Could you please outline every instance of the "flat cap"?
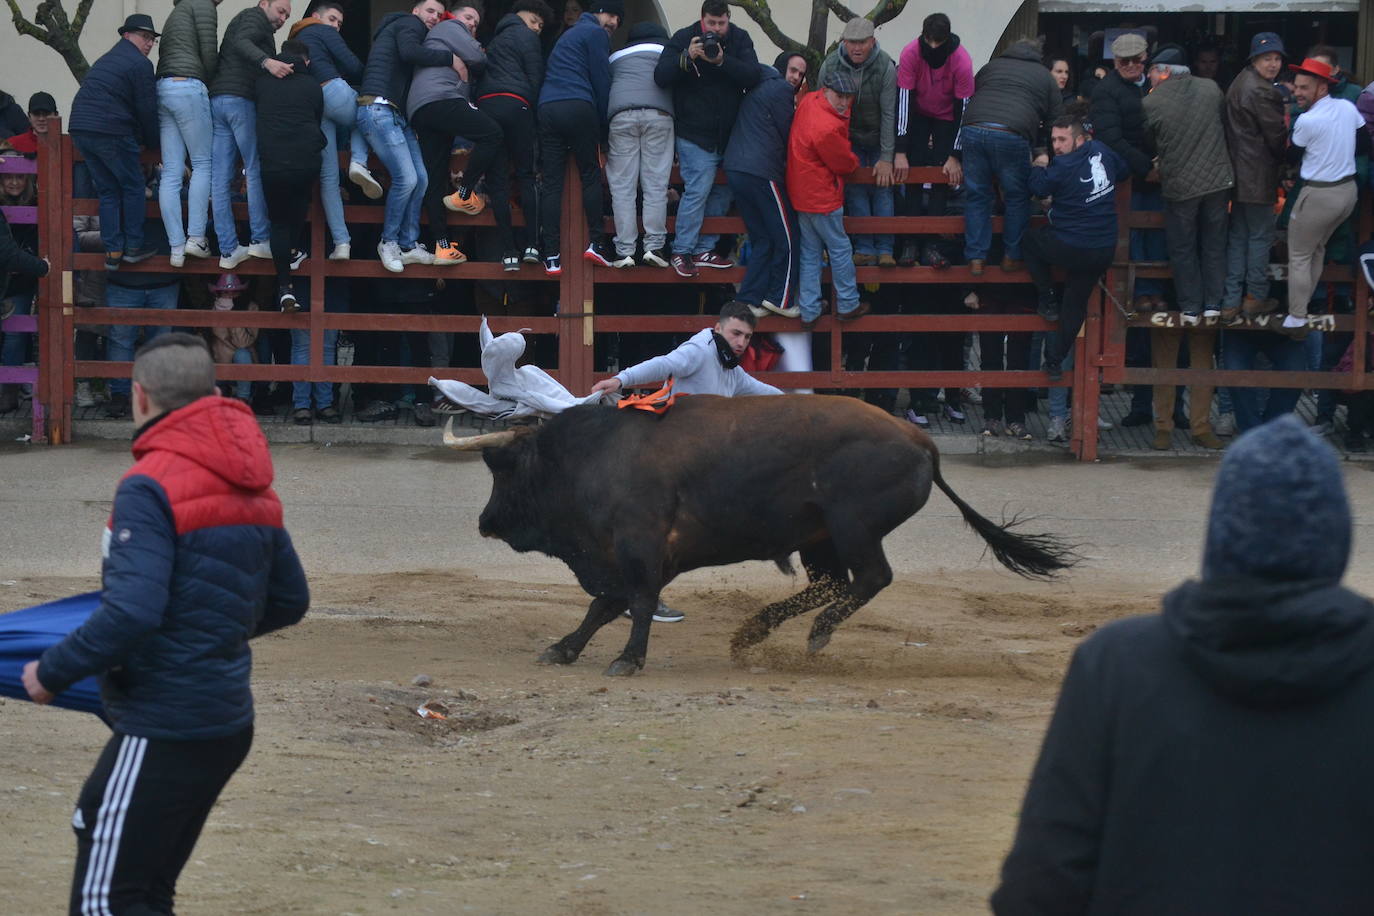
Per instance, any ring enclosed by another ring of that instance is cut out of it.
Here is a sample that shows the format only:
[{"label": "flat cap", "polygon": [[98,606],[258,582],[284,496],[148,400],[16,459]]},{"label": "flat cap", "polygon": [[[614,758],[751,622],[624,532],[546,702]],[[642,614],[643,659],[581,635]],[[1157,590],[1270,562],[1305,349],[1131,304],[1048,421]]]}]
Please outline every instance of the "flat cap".
[{"label": "flat cap", "polygon": [[860,16],[856,16],[847,22],[841,36],[842,40],[853,41],[862,41],[874,37],[875,29],[872,20]]},{"label": "flat cap", "polygon": [[1148,44],[1143,36],[1133,33],[1125,33],[1117,37],[1111,44],[1111,48],[1114,59],[1128,58],[1145,55],[1148,49]]}]

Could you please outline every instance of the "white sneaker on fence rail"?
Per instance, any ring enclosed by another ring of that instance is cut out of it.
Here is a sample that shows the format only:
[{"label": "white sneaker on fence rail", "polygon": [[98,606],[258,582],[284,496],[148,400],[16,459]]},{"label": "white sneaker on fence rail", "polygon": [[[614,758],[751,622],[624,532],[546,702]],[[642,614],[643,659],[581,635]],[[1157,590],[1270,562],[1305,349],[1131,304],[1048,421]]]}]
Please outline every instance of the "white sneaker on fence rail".
[{"label": "white sneaker on fence rail", "polygon": [[185,246],[174,246],[170,249],[169,262],[171,267],[178,268],[184,266],[185,260]]},{"label": "white sneaker on fence rail", "polygon": [[403,264],[434,265],[435,261],[433,253],[426,249],[423,244],[417,242],[414,247],[400,252],[400,259]]},{"label": "white sneaker on fence rail", "polygon": [[221,257],[219,261],[219,267],[223,270],[233,270],[250,257],[250,252],[247,246],[239,245],[230,253]]},{"label": "white sneaker on fence rail", "polygon": [[400,273],[405,269],[398,243],[394,241],[383,241],[378,244],[377,248],[378,254],[384,268],[389,272]]},{"label": "white sneaker on fence rail", "polygon": [[189,237],[186,242],[185,247],[185,255],[198,258],[207,258],[211,257],[212,253],[207,241],[204,237]]},{"label": "white sneaker on fence rail", "polygon": [[269,259],[273,258],[270,243],[266,241],[253,241],[248,247],[248,252],[251,257],[263,259]]},{"label": "white sneaker on fence rail", "polygon": [[381,198],[383,193],[382,187],[375,179],[365,165],[357,162],[351,162],[348,171],[348,179],[361,188],[366,197],[373,200]]},{"label": "white sneaker on fence rail", "polygon": [[351,244],[347,242],[335,245],[328,257],[329,260],[349,260],[351,257]]}]

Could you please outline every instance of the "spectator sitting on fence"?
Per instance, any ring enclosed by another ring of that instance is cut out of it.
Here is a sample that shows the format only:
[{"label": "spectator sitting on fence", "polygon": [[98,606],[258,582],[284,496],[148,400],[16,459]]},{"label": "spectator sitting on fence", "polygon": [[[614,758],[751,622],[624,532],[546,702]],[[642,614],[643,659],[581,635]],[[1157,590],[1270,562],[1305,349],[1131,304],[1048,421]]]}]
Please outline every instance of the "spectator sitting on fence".
[{"label": "spectator sitting on fence", "polygon": [[844,177],[859,166],[848,137],[848,114],[858,87],[849,76],[838,70],[830,74],[820,91],[808,94],[797,107],[789,140],[786,173],[788,195],[797,213],[799,232],[799,286],[798,301],[804,330],[810,330],[822,314],[821,283],[821,261],[823,252],[828,256],[840,320],[855,319],[869,312],[869,303],[859,300],[851,243],[843,224]]},{"label": "spectator sitting on fence", "polygon": [[[822,86],[830,72],[842,72],[856,84],[858,91],[850,109],[849,138],[860,167],[873,168],[873,184],[848,183],[845,187],[845,214],[854,217],[891,217],[895,214],[893,184],[906,181],[906,169],[895,170],[895,133],[897,113],[897,76],[895,63],[877,44],[872,20],[861,16],[848,20],[836,49],[822,62],[818,78]],[[893,233],[856,233],[852,237],[855,266],[896,267]]]},{"label": "spectator sitting on fence", "polygon": [[538,104],[538,118],[542,176],[539,191],[541,198],[539,220],[545,273],[553,277],[561,274],[561,238],[560,225],[565,165],[570,151],[576,162],[582,190],[583,209],[590,242],[582,257],[604,267],[612,263],[604,248],[602,174],[597,145],[606,132],[610,85],[610,35],[624,18],[623,0],[595,0],[574,26],[560,37],[550,56]]},{"label": "spectator sitting on fence", "polygon": [[[965,104],[973,93],[974,81],[971,59],[944,13],[932,13],[924,20],[921,34],[902,50],[897,73],[898,88],[895,169],[903,174],[909,164],[918,167],[943,167],[950,159]],[[903,215],[947,216],[950,187],[947,183],[932,183],[927,190],[922,184],[903,184]],[[930,236],[921,250],[917,251],[917,236],[910,237],[897,260],[903,267],[915,264],[918,257],[923,265],[942,269],[950,264],[935,236]],[[922,207],[923,196],[929,201]]]},{"label": "spectator sitting on fence", "polygon": [[140,145],[155,149],[159,143],[154,70],[147,57],[159,36],[147,14],[132,14],[119,29],[120,41],[92,65],[75,96],[69,128],[73,143],[85,160],[98,193],[106,270],[117,270],[122,263],[136,264],[151,256],[155,249],[144,242],[145,182],[139,161]]},{"label": "spectator sitting on fence", "polygon": [[1324,269],[1326,245],[1332,234],[1352,212],[1357,200],[1356,153],[1369,150],[1370,142],[1363,118],[1352,102],[1332,97],[1329,91],[1335,81],[1331,66],[1310,58],[1288,68],[1295,73],[1294,92],[1302,114],[1294,123],[1289,160],[1299,162],[1303,187],[1292,209],[1288,229],[1288,307],[1281,331],[1299,340],[1307,335],[1308,304]]},{"label": "spectator sitting on fence", "polygon": [[[274,33],[284,24],[290,12],[290,0],[261,0],[255,5],[240,12],[231,21],[221,42],[219,64],[209,90],[213,126],[211,203],[221,257],[219,263],[221,270],[232,270],[249,257],[271,259],[270,224],[261,179],[254,104],[256,76],[264,70],[275,78],[284,78],[292,72],[290,66],[274,58],[276,51]],[[232,183],[241,157],[246,188],[251,244],[241,246],[232,209]]]},{"label": "spectator sitting on fence", "polygon": [[[172,267],[183,267],[186,256],[209,258],[212,254],[206,234],[211,191],[213,127],[208,89],[218,66],[217,0],[178,0],[164,23],[156,73],[162,166],[158,192],[161,217],[169,238]],[[185,164],[189,155],[191,171],[187,195],[187,218],[183,223],[182,198]]]},{"label": "spectator sitting on fence", "polygon": [[1112,621],[1076,649],[1028,786],[1016,836],[990,904],[998,916],[1031,913],[1360,913],[1374,896],[1374,837],[1368,818],[1374,795],[1368,775],[1374,749],[1367,723],[1374,707],[1374,604],[1340,584],[1350,558],[1353,519],[1335,452],[1294,418],[1283,418],[1237,440],[1220,464],[1209,515],[1200,581],[1187,581],[1163,597],[1162,614]]},{"label": "spectator sitting on fence", "polygon": [[642,193],[643,261],[645,266],[667,267],[667,195],[674,157],[673,93],[657,84],[653,77],[669,35],[657,23],[643,22],[631,27],[628,45],[610,56],[609,137],[605,168],[616,228],[614,268],[634,267],[640,220],[638,201]]},{"label": "spectator sitting on fence", "polygon": [[[449,66],[417,66],[406,101],[407,116],[417,135],[427,175],[424,205],[434,242],[434,263],[440,266],[462,264],[468,257],[449,239],[448,210],[475,217],[485,209],[486,202],[475,190],[485,176],[489,196],[502,202],[498,209],[497,230],[505,270],[519,270],[519,252],[515,250],[510,221],[508,175],[509,168],[504,155],[504,139],[501,127],[470,100],[475,96],[473,85],[485,67],[486,57],[474,34],[481,18],[478,9],[463,1],[430,30],[424,41],[425,48],[446,51],[466,66],[466,75]],[[457,135],[472,145],[458,189],[449,194],[451,153]]]},{"label": "spectator sitting on fence", "polygon": [[405,264],[434,264],[434,254],[419,244],[419,218],[428,184],[427,174],[416,134],[401,107],[407,98],[414,68],[422,66],[451,66],[461,77],[466,75],[466,64],[447,50],[423,45],[428,32],[446,11],[440,0],[418,0],[407,13],[391,12],[381,20],[368,56],[358,100],[356,125],[391,177],[377,252],[385,270],[395,273],[403,272]]},{"label": "spectator sitting on fence", "polygon": [[796,217],[786,190],[786,164],[790,132],[795,112],[796,87],[789,83],[778,69],[760,64],[762,76],[758,84],[747,92],[723,159],[726,176],[750,240],[750,253],[745,277],[735,299],[750,306],[756,318],[771,312],[794,319],[802,314],[796,304],[798,272]]},{"label": "spectator sitting on fence", "polygon": [[362,188],[365,195],[373,200],[382,196],[382,189],[367,168],[368,147],[362,133],[356,129],[357,95],[351,84],[357,82],[363,74],[363,64],[341,37],[340,32],[344,17],[343,0],[317,0],[307,9],[307,15],[292,26],[288,36],[305,44],[310,74],[320,84],[324,102],[324,118],[321,125],[327,143],[322,155],[320,176],[321,202],[333,247],[327,257],[331,260],[348,260],[351,256],[351,234],[345,222],[339,172],[339,150],[347,142],[350,152],[349,178]]},{"label": "spectator sitting on fence", "polygon": [[991,243],[994,182],[1000,187],[1005,206],[1002,269],[1010,271],[1023,267],[1022,241],[1030,216],[1028,181],[1032,146],[1044,128],[1058,117],[1062,107],[1060,91],[1052,76],[1044,69],[1038,44],[1031,40],[1020,40],[977,72],[973,97],[965,109],[953,158],[960,160],[945,163],[951,182],[965,184],[965,252],[971,275],[981,276]]},{"label": "spectator sitting on fence", "polygon": [[270,221],[270,236],[276,283],[276,305],[284,312],[299,311],[299,304],[291,285],[291,272],[303,259],[303,232],[321,167],[321,152],[327,145],[321,125],[324,115],[323,93],[317,78],[309,74],[308,47],[298,39],[288,39],[274,59],[292,70],[281,80],[266,71],[256,78],[256,132],[262,184]]},{"label": "spectator sitting on fence", "polygon": [[28,130],[0,142],[0,152],[11,150],[29,158],[36,157],[41,136],[47,134],[49,120],[58,114],[56,103],[51,94],[41,91],[33,94],[30,98],[28,108],[28,115],[30,126]]},{"label": "spectator sitting on fence", "polygon": [[[545,65],[540,34],[553,24],[554,13],[544,0],[517,0],[511,10],[497,22],[494,34],[485,49],[487,65],[480,82],[478,105],[502,129],[506,159],[513,168],[519,188],[521,209],[525,225],[516,236],[523,263],[538,264],[540,260],[538,233],[538,204],[535,164],[537,145],[537,129],[534,112],[544,79]],[[501,204],[492,200],[493,209]]]},{"label": "spectator sitting on fence", "polygon": [[[208,342],[214,362],[222,364],[253,364],[255,347],[259,333],[258,328],[217,326],[206,329]],[[208,285],[213,298],[213,311],[258,312],[258,305],[246,294],[248,287],[235,273],[220,274],[214,283]],[[236,382],[223,382],[221,388],[227,393],[232,386],[233,396],[247,404],[251,404],[252,380],[241,380]],[[298,76],[308,79],[303,68]]]},{"label": "spectator sitting on fence", "polygon": [[687,278],[697,276],[701,267],[720,269],[734,267],[732,261],[713,252],[719,236],[701,233],[703,218],[726,215],[732,199],[728,185],[715,184],[715,177],[729,141],[745,91],[756,85],[760,77],[757,55],[750,34],[731,22],[727,0],[703,0],[699,21],[677,31],[665,46],[654,77],[660,86],[673,89],[676,152],[684,189],[676,214],[671,263],[678,275]]},{"label": "spectator sitting on fence", "polygon": [[[15,315],[27,315],[31,313],[37,289],[37,279],[46,276],[49,270],[48,261],[37,254],[37,226],[30,224],[11,226],[0,209],[0,322]],[[32,175],[20,173],[0,173],[0,207],[15,206],[34,206],[36,197]],[[0,349],[0,365],[10,367],[23,365],[27,359],[32,334],[5,331]],[[0,413],[8,413],[18,408],[20,385],[0,382]]]},{"label": "spectator sitting on fence", "polygon": [[[1178,307],[1186,329],[1151,328],[1151,351],[1154,368],[1178,368],[1182,336],[1190,338],[1186,365],[1194,369],[1212,369],[1216,331],[1198,326],[1201,319],[1219,319],[1226,273],[1227,206],[1235,181],[1224,133],[1224,96],[1213,80],[1192,76],[1177,45],[1159,49],[1150,63],[1149,76],[1153,89],[1143,102],[1148,131],[1155,149],[1164,199],[1166,233]],[[1193,443],[1216,450],[1224,446],[1211,428],[1210,413],[1214,385],[1199,383],[1189,385],[1189,425]],[[1171,449],[1177,389],[1171,384],[1154,385],[1154,450]]]},{"label": "spectator sitting on fence", "polygon": [[1251,41],[1249,62],[1227,90],[1224,120],[1228,148],[1236,181],[1227,239],[1227,276],[1221,316],[1222,324],[1231,324],[1242,310],[1250,317],[1275,311],[1279,304],[1270,297],[1269,261],[1275,237],[1275,206],[1281,172],[1287,152],[1287,128],[1282,99],[1273,83],[1283,65],[1284,45],[1276,33],[1260,32]]}]

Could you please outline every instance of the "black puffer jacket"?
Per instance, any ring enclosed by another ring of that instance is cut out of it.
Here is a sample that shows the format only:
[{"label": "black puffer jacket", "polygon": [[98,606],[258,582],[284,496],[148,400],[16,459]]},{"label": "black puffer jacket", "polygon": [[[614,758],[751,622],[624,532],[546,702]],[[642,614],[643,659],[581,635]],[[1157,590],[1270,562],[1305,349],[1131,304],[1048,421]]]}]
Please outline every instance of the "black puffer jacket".
[{"label": "black puffer jacket", "polygon": [[303,172],[318,172],[326,141],[321,129],[324,105],[321,86],[316,77],[306,72],[304,60],[297,56],[284,53],[275,58],[294,67],[294,73],[279,79],[264,71],[257,77],[256,130],[261,170],[264,174]]},{"label": "black puffer jacket", "polygon": [[1152,170],[1154,149],[1147,132],[1142,101],[1147,92],[1147,87],[1126,83],[1114,69],[1093,88],[1091,99],[1091,117],[1095,138],[1105,143],[1125,159],[1134,177],[1140,179]]},{"label": "black puffer jacket", "polygon": [[232,19],[221,42],[218,69],[208,91],[210,96],[233,95],[252,100],[255,95],[255,82],[265,60],[276,53],[274,30],[261,6],[254,5],[242,11]]},{"label": "black puffer jacket", "polygon": [[1187,583],[1166,596],[1162,615],[1114,622],[1085,641],[1074,655],[1025,799],[1017,835],[991,903],[996,914],[1211,914],[1356,916],[1374,908],[1374,780],[1369,779],[1374,757],[1374,604],[1328,580],[1273,582],[1252,577]]},{"label": "black puffer jacket", "polygon": [[0,92],[0,140],[6,139],[27,132],[31,126],[29,120],[22,108],[9,93]]},{"label": "black puffer jacket", "polygon": [[479,83],[477,96],[499,93],[510,93],[524,99],[531,107],[537,103],[544,76],[544,59],[539,35],[530,29],[518,15],[509,12],[498,21],[494,34],[486,49],[486,69]]},{"label": "black puffer jacket", "polygon": [[0,209],[0,299],[30,291],[29,283],[36,284],[36,279],[47,275],[48,265],[29,249],[36,246],[36,231],[27,232],[34,227],[13,227],[18,230],[18,238]]},{"label": "black puffer jacket", "polygon": [[156,85],[153,64],[129,41],[121,37],[112,49],[101,57],[92,65],[75,96],[67,126],[72,133],[90,133],[121,137],[133,137],[150,149],[159,146],[159,125],[157,111]]},{"label": "black puffer jacket", "polygon": [[984,66],[976,73],[974,94],[965,107],[961,125],[998,124],[1010,129],[1033,145],[1041,135],[1049,133],[1046,125],[1058,117],[1062,106],[1062,96],[1057,84],[1042,64],[1038,50],[1029,42],[1015,42],[1007,51]]},{"label": "black puffer jacket", "polygon": [[756,86],[761,78],[754,46],[747,32],[731,23],[722,42],[724,57],[719,65],[688,59],[687,50],[693,38],[699,38],[703,34],[699,21],[676,32],[665,46],[655,71],[655,82],[662,88],[672,88],[676,135],[709,152],[723,152],[727,144],[745,91]]},{"label": "black puffer jacket", "polygon": [[447,50],[423,46],[428,30],[420,19],[411,13],[390,13],[384,17],[374,35],[372,47],[367,59],[359,94],[384,97],[403,111],[414,68],[422,66],[452,66],[454,58]]}]

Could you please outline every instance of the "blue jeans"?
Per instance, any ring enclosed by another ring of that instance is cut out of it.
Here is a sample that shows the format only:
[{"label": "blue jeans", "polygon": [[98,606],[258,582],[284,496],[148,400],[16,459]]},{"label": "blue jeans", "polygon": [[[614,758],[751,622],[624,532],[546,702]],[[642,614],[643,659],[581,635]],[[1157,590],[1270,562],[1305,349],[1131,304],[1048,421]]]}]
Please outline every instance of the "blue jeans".
[{"label": "blue jeans", "polygon": [[119,137],[75,131],[72,135],[73,142],[84,158],[98,194],[101,238],[106,252],[137,251],[144,243],[145,180],[139,162],[140,144],[132,137]]},{"label": "blue jeans", "polygon": [[387,105],[358,106],[356,113],[356,126],[392,178],[386,197],[381,242],[396,241],[403,250],[413,248],[418,240],[420,213],[428,182],[426,171],[416,135],[399,112]]},{"label": "blue jeans", "polygon": [[975,126],[962,128],[962,140],[965,198],[965,257],[969,260],[987,258],[992,239],[991,220],[995,196],[994,181],[1000,186],[1005,205],[1003,241],[1005,258],[1021,260],[1021,244],[1030,216],[1029,187],[1031,145],[1023,138],[1011,132]]},{"label": "blue jeans", "polygon": [[[206,85],[201,80],[164,78],[157,82],[158,107],[162,168],[159,189],[159,206],[170,246],[174,249],[183,248],[188,237],[205,238],[211,186],[213,129],[210,104]],[[181,192],[183,181],[183,166],[189,152],[192,170],[188,194],[188,216],[183,230]]]},{"label": "blue jeans", "polygon": [[[0,347],[0,365],[11,367],[23,366],[28,355],[30,339],[33,335],[25,332],[7,332],[3,336],[3,343]],[[34,301],[33,297],[25,295],[7,297],[2,301],[12,303],[14,309],[12,313],[16,316],[32,314]]]},{"label": "blue jeans", "polygon": [[1270,256],[1275,237],[1275,216],[1272,204],[1254,204],[1232,201],[1227,242],[1227,274],[1223,305],[1228,308],[1240,307],[1243,293],[1261,300],[1269,297],[1270,285],[1268,271]]},{"label": "blue jeans", "polygon": [[722,156],[721,152],[709,152],[678,136],[676,143],[679,168],[684,184],[684,191],[676,215],[672,253],[690,256],[711,251],[718,240],[718,235],[701,235],[701,229],[703,218],[726,215],[733,197],[728,186],[714,183]]},{"label": "blue jeans", "polygon": [[[1306,368],[1307,356],[1305,344],[1269,331],[1222,331],[1222,367],[1228,370],[1248,370],[1256,368],[1257,356],[1262,353],[1268,357],[1275,371],[1301,371]],[[1294,410],[1302,391],[1296,388],[1261,388],[1229,387],[1238,432],[1243,432]]]},{"label": "blue jeans", "polygon": [[[105,306],[109,308],[142,308],[168,310],[177,308],[180,284],[148,289],[128,288],[109,283],[106,288]],[[110,361],[129,361],[133,359],[140,326],[134,325],[111,325],[106,357]],[[130,380],[126,378],[110,379],[110,392],[127,396],[130,391]],[[170,326],[144,327],[146,334],[145,342],[170,331]]]},{"label": "blue jeans", "polygon": [[799,304],[803,321],[815,321],[821,313],[820,281],[821,271],[821,253],[823,248],[828,252],[832,279],[840,312],[847,313],[857,307],[859,300],[852,248],[843,225],[843,207],[827,213],[797,212],[800,241],[800,265]]},{"label": "blue jeans", "polygon": [[[881,188],[876,186],[847,183],[844,188],[844,207],[846,215],[856,217],[889,217],[894,215],[894,190],[892,186]],[[892,234],[871,235],[867,234],[857,234],[852,237],[854,251],[858,254],[877,256],[883,254],[892,255],[894,246]],[[872,168],[879,159],[879,152],[875,149],[870,149],[854,146],[853,150],[859,160],[860,167]]]},{"label": "blue jeans", "polygon": [[[1158,229],[1131,229],[1130,233],[1129,250],[1132,261],[1168,262],[1170,258],[1166,232]],[[1144,187],[1131,190],[1132,210],[1158,212],[1164,209],[1162,193],[1158,187]],[[1149,295],[1161,295],[1164,291],[1164,281],[1156,278],[1137,278],[1132,296]]]},{"label": "blue jeans", "polygon": [[[235,350],[232,362],[237,365],[244,364],[253,364],[253,349],[246,347],[242,347]],[[235,397],[244,400],[251,399],[252,380],[240,380],[235,383]]]},{"label": "blue jeans", "polygon": [[[292,382],[293,408],[310,408],[312,389],[316,408],[323,409],[332,405],[333,397],[333,385],[329,382]],[[291,332],[291,365],[309,365],[309,343],[310,335],[308,330],[293,328]],[[337,329],[326,329],[324,333],[323,348],[323,361],[325,365],[335,365],[337,339],[339,333]]]},{"label": "blue jeans", "polygon": [[326,141],[321,168],[321,200],[333,245],[350,243],[350,235],[345,221],[340,186],[338,151],[346,139],[350,145],[350,161],[366,165],[368,154],[367,142],[360,131],[354,129],[357,117],[356,92],[341,78],[335,78],[322,86],[325,107],[322,128]]},{"label": "blue jeans", "polygon": [[233,198],[232,186],[237,175],[235,165],[241,156],[246,177],[251,242],[267,242],[270,237],[270,225],[261,181],[256,132],[256,107],[253,101],[234,95],[218,95],[210,99],[213,124],[212,157],[212,203],[215,228],[222,257],[231,254],[238,246],[238,236],[231,205]]},{"label": "blue jeans", "polygon": [[[1058,418],[1067,419],[1069,415],[1069,396],[1072,389],[1068,386],[1061,386],[1048,388],[1048,414],[1051,419]],[[1071,376],[1074,364],[1076,347],[1074,341],[1070,341],[1066,349],[1066,354],[1061,361],[1061,368],[1066,376]],[[1064,346],[1059,340],[1047,340],[1047,353],[1049,345],[1053,344],[1056,350]],[[1050,332],[1050,337],[1057,338],[1061,332]]]}]

